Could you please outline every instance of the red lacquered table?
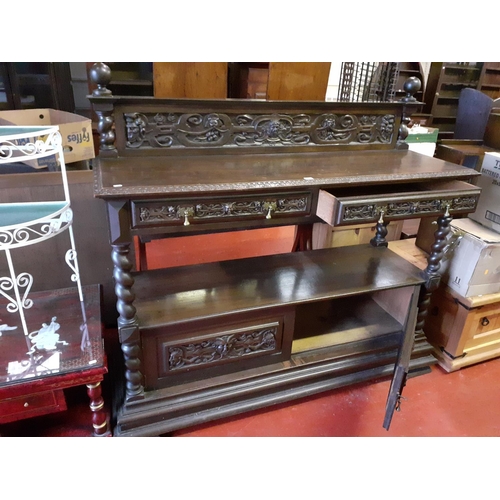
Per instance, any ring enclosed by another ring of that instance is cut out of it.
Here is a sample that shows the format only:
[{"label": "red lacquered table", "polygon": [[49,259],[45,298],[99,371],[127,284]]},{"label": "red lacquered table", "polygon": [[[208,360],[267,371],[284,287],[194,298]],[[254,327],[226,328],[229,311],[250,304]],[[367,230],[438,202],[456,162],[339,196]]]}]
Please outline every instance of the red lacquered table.
[{"label": "red lacquered table", "polygon": [[90,400],[94,436],[110,436],[109,420],[101,392],[101,383],[107,371],[107,365],[102,336],[102,327],[100,310],[101,290],[99,285],[83,286],[83,302],[80,301],[77,287],[32,293],[28,295],[34,304],[23,311],[30,335],[24,335],[20,317],[8,311],[8,300],[0,298],[0,424],[60,411],[67,410],[64,389],[85,384]]}]

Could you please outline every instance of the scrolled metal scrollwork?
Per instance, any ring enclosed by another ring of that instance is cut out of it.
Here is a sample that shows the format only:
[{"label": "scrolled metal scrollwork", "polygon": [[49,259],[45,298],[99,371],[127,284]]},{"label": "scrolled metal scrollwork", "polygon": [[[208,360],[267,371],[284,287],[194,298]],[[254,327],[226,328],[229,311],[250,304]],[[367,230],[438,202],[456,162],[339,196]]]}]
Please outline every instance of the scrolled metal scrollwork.
[{"label": "scrolled metal scrollwork", "polygon": [[[20,274],[16,277],[15,282],[11,278],[5,277],[0,278],[0,294],[8,299],[9,303],[6,307],[7,311],[13,313],[17,312],[20,308],[27,309],[31,308],[33,305],[33,301],[27,298],[33,283],[33,276],[26,272]],[[19,303],[15,298],[10,296],[8,292],[14,289],[15,285],[18,288],[25,288],[24,292]]]},{"label": "scrolled metal scrollwork", "polygon": [[65,260],[67,264],[73,272],[71,276],[71,281],[76,282],[78,282],[79,278],[79,272],[77,264],[77,254],[76,250],[72,249],[70,249],[66,252],[65,256]]},{"label": "scrolled metal scrollwork", "polygon": [[59,131],[55,130],[47,135],[44,139],[38,138],[32,142],[27,141],[26,139],[12,140],[4,140],[0,141],[0,163],[11,161],[14,159],[20,159],[25,157],[30,158],[36,158],[47,153],[56,153],[60,148],[62,144],[62,139]]},{"label": "scrolled metal scrollwork", "polygon": [[47,239],[67,228],[72,223],[73,217],[73,211],[68,207],[57,216],[42,219],[37,221],[31,225],[22,226],[0,229],[0,249],[4,250],[8,248],[14,248],[23,246]]}]

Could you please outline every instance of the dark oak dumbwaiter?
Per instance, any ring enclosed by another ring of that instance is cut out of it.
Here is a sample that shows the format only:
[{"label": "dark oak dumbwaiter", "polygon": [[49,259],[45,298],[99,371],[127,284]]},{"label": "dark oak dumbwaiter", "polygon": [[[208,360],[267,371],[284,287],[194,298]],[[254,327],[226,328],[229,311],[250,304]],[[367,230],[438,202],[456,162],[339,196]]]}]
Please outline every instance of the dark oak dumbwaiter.
[{"label": "dark oak dumbwaiter", "polygon": [[[169,99],[114,97],[106,87],[111,75],[105,65],[97,63],[92,72],[97,88],[90,98],[99,120],[100,152],[94,166],[95,196],[106,200],[117,298],[118,328],[125,367],[125,388],[114,431],[116,436],[157,436],[178,429],[367,380],[392,376],[383,425],[388,429],[410,369],[423,368],[434,362],[423,329],[430,295],[439,283],[439,264],[453,215],[474,212],[480,190],[467,182],[477,172],[409,151],[404,141],[411,110],[418,105],[410,92],[417,87],[411,83],[401,103],[355,103]],[[133,237],[154,238],[279,226],[297,224],[300,237],[291,253],[134,273],[130,252]],[[427,267],[423,272],[387,249],[387,224],[392,220],[416,217],[437,218],[435,241]],[[376,223],[376,234],[369,245],[312,249],[309,230],[314,223],[345,225],[361,222]]]}]

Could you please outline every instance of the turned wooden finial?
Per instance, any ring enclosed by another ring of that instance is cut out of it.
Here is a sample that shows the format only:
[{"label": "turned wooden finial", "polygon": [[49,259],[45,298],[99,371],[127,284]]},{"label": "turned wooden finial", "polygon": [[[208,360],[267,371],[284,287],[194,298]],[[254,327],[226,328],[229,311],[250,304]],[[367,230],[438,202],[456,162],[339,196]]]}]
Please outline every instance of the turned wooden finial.
[{"label": "turned wooden finial", "polygon": [[415,102],[417,99],[413,96],[421,89],[421,80],[416,77],[410,77],[404,82],[403,88],[406,93],[405,97],[401,99],[403,102]]},{"label": "turned wooden finial", "polygon": [[[402,118],[399,130],[397,149],[408,149],[408,145],[405,142],[409,132],[408,126],[411,120],[410,118],[413,106],[404,106]],[[401,100],[401,102],[411,104],[415,103],[418,104],[417,99],[413,96],[421,89],[421,81],[416,77],[410,77],[404,82],[403,88],[406,94]]]},{"label": "turned wooden finial", "polygon": [[97,85],[97,87],[92,93],[93,96],[109,96],[113,94],[106,86],[110,83],[111,79],[111,69],[105,64],[101,62],[97,62],[91,67],[89,74],[91,81]]}]

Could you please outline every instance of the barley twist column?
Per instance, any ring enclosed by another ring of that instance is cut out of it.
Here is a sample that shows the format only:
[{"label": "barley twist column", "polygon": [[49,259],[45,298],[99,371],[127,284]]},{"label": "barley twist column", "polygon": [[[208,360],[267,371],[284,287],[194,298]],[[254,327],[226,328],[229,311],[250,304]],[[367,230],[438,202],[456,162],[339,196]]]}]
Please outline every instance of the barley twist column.
[{"label": "barley twist column", "polygon": [[439,270],[444,253],[444,250],[447,245],[447,238],[451,230],[450,225],[452,218],[449,214],[447,206],[446,211],[444,215],[440,216],[437,221],[438,228],[434,235],[435,240],[431,248],[430,254],[428,258],[428,264],[426,268],[423,272],[426,282],[421,289],[419,301],[416,329],[416,335],[423,335],[423,330],[430,303],[431,296],[433,291],[438,288],[440,281],[440,275]]},{"label": "barley twist column", "polygon": [[133,304],[135,297],[132,289],[134,280],[130,272],[133,266],[132,262],[129,256],[130,250],[130,244],[126,244],[112,245],[112,259],[114,266],[113,276],[115,281],[115,292],[117,299],[117,310],[119,314],[118,323],[122,351],[124,356],[126,385],[126,395],[128,401],[142,395],[143,391],[141,367],[141,353],[138,322],[136,315],[136,309]]}]

